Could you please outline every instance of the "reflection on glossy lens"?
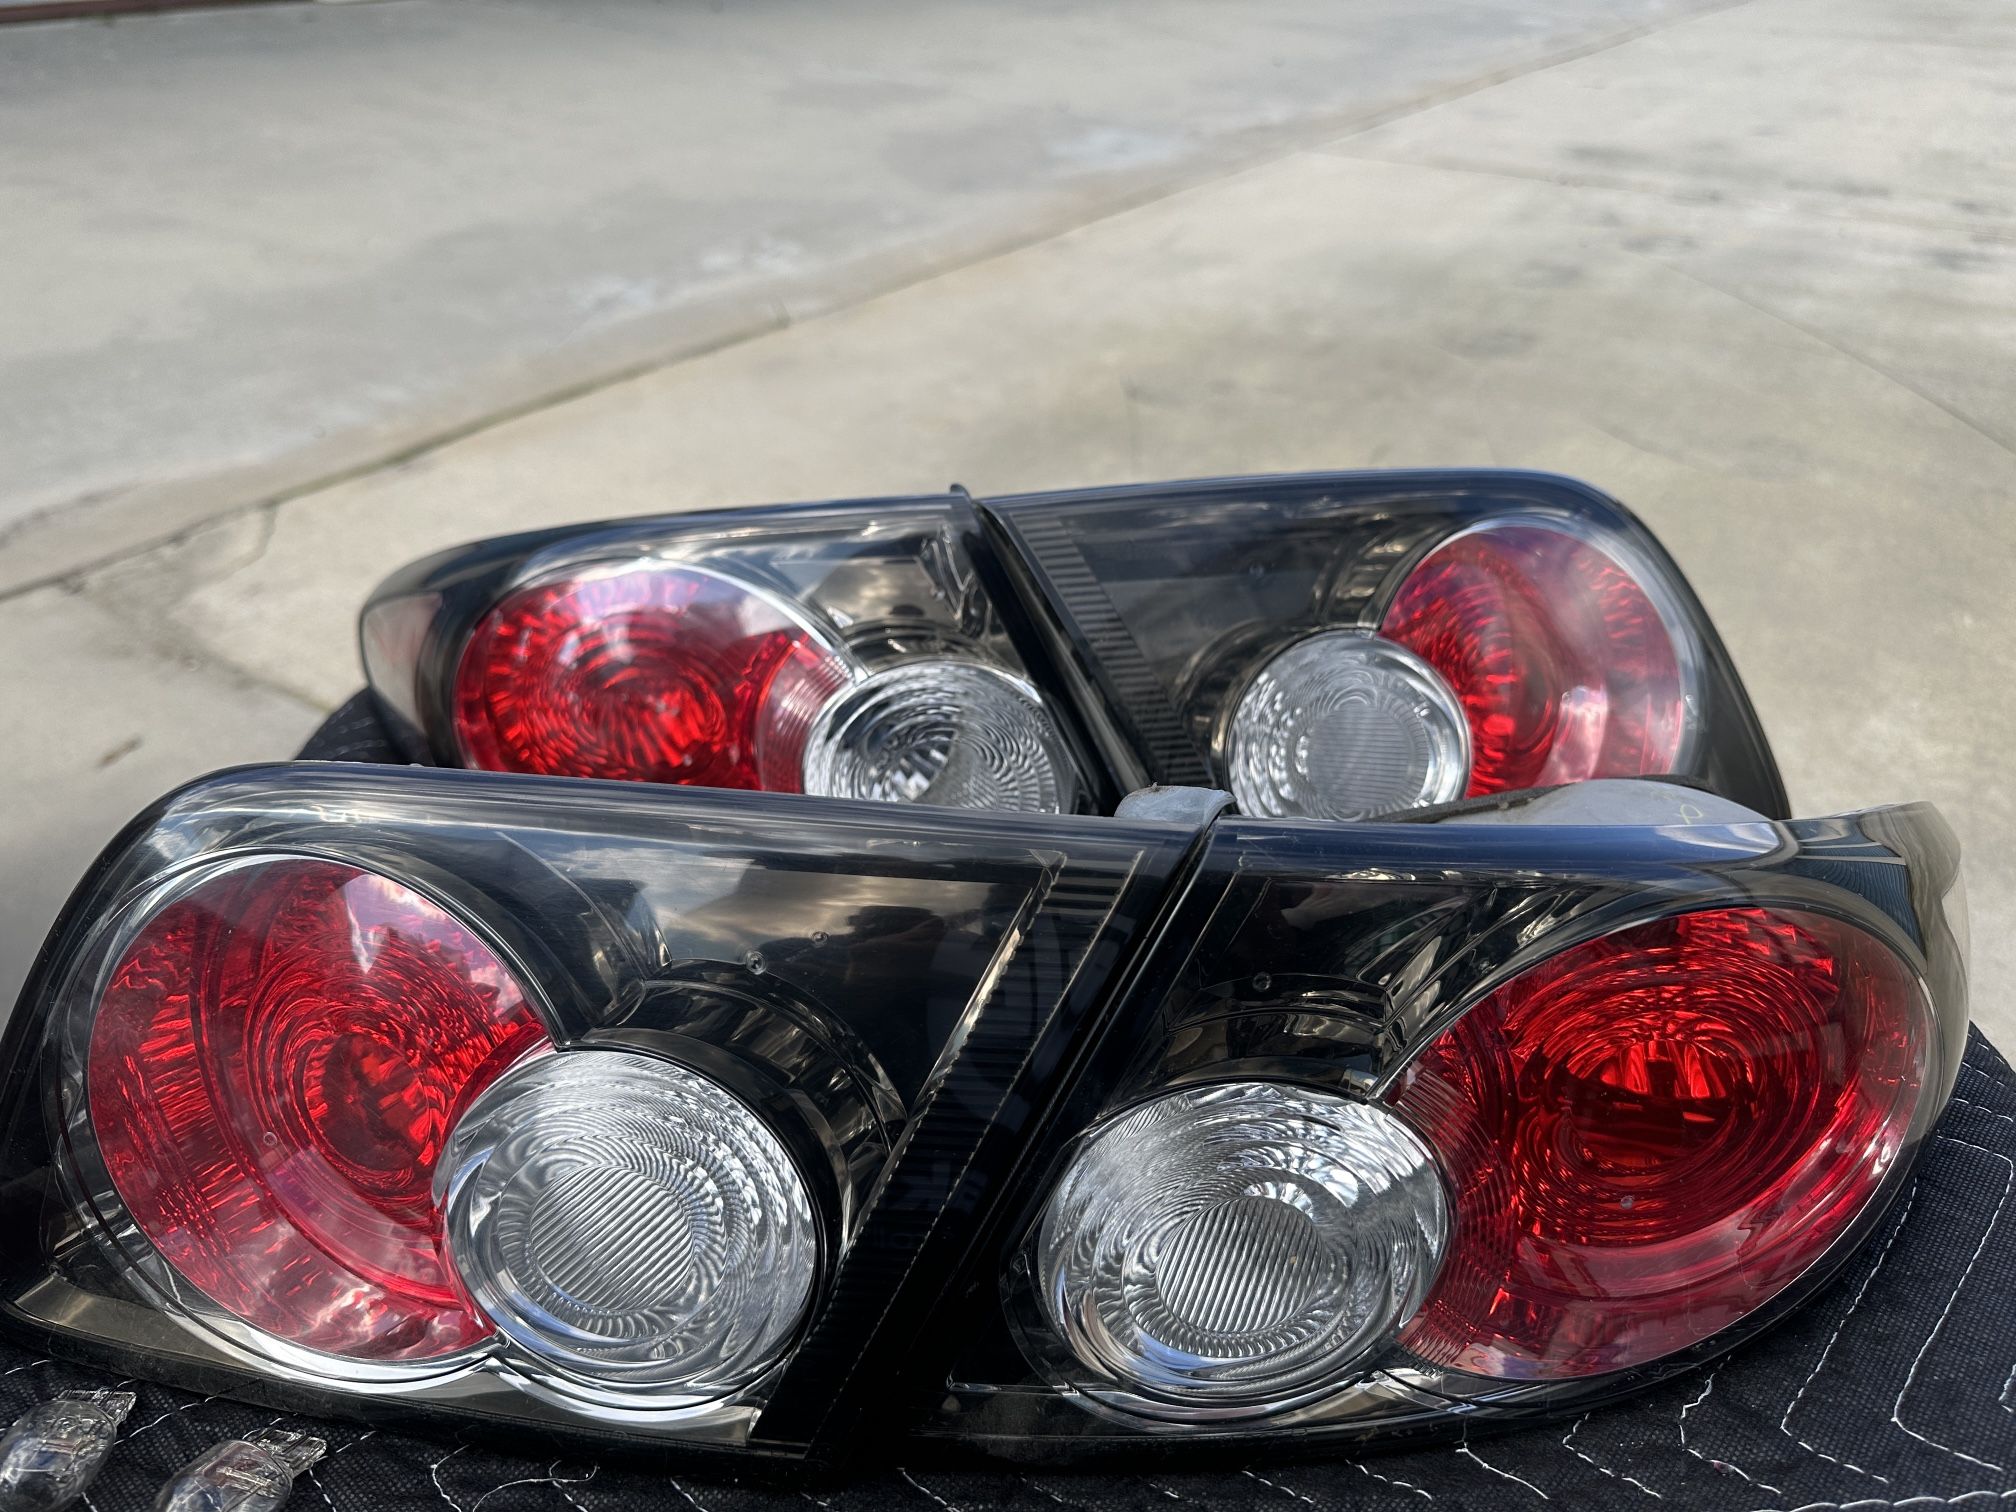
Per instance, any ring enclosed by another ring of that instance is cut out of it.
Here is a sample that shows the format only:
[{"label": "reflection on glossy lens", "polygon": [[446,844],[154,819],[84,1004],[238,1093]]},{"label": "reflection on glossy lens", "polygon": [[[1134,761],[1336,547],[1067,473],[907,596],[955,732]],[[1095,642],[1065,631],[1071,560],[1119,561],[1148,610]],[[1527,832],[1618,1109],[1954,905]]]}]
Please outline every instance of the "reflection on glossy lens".
[{"label": "reflection on glossy lens", "polygon": [[1465,714],[1474,747],[1467,793],[1474,796],[1601,777],[1626,777],[1674,772],[1687,744],[1695,703],[1689,641],[1665,607],[1656,573],[1629,565],[1634,554],[1618,542],[1599,543],[1553,524],[1513,517],[1462,531],[1431,552],[1407,577],[1381,619],[1381,635],[1404,645],[1434,668]]},{"label": "reflection on glossy lens", "polygon": [[583,1050],[544,1056],[517,1069],[475,1104],[452,1136],[446,1162],[449,1251],[466,1288],[501,1332],[529,1353],[591,1383],[632,1388],[655,1405],[681,1405],[720,1398],[752,1382],[773,1364],[795,1333],[811,1298],[819,1245],[810,1196],[786,1150],[757,1114],[725,1087],[685,1067],[626,1050]]},{"label": "reflection on glossy lens", "polygon": [[901,664],[875,674],[836,695],[815,721],[804,749],[804,790],[825,796],[1012,811],[1063,812],[1074,807],[1078,790],[1074,767],[1034,687],[1012,675],[977,662],[933,661]]},{"label": "reflection on glossy lens", "polygon": [[183,1282],[264,1335],[334,1356],[380,1361],[437,1359],[477,1345],[489,1331],[456,1294],[441,1259],[432,1183],[448,1125],[507,1068],[548,1041],[525,987],[465,921],[388,876],[328,860],[262,856],[219,867],[178,888],[135,931],[107,975],[91,1032],[87,1080],[92,1129],[109,1178],[140,1233]]},{"label": "reflection on glossy lens", "polygon": [[1248,685],[1232,717],[1226,754],[1230,786],[1243,812],[1256,816],[1359,819],[1453,799],[1462,794],[1468,777],[1468,736],[1461,706],[1434,669],[1400,646],[1355,631],[1316,634],[1287,648],[1266,664]]},{"label": "reflection on glossy lens", "polygon": [[1188,1089],[1165,1095],[1104,1126],[1088,1139],[1052,1196],[1037,1236],[1036,1268],[1048,1321],[1097,1380],[1084,1387],[1141,1411],[1174,1418],[1226,1407],[1259,1413],[1295,1404],[1340,1383],[1392,1337],[1421,1304],[1439,1264],[1449,1229],[1446,1196],[1429,1153],[1406,1125],[1385,1110],[1326,1093],[1271,1083],[1247,1082]]}]

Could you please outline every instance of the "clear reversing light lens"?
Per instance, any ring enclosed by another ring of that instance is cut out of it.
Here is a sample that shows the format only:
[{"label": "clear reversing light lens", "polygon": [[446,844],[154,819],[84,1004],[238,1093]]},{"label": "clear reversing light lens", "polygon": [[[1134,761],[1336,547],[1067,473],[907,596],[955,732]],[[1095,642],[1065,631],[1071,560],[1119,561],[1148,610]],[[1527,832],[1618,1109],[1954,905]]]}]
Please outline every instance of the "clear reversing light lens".
[{"label": "clear reversing light lens", "polygon": [[1008,673],[980,663],[941,660],[905,663],[885,669],[838,693],[815,719],[805,745],[804,791],[827,796],[1014,811],[1063,812],[1074,807],[1079,789],[1074,766],[1034,686]]},{"label": "clear reversing light lens", "polygon": [[676,1407],[719,1399],[752,1382],[775,1362],[796,1333],[812,1296],[820,1249],[811,1196],[788,1152],[756,1112],[720,1083],[672,1062],[624,1049],[581,1049],[531,1060],[492,1087],[456,1127],[443,1168],[449,1254],[466,1288],[497,1329],[529,1355],[590,1386],[617,1389],[641,1406]]},{"label": "clear reversing light lens", "polygon": [[1243,1081],[1167,1093],[1102,1126],[1086,1140],[1050,1200],[1037,1234],[1034,1258],[1042,1306],[1052,1327],[1095,1378],[1082,1388],[1135,1410],[1176,1418],[1227,1407],[1254,1414],[1294,1405],[1340,1383],[1414,1314],[1435,1276],[1449,1229],[1448,1203],[1431,1155],[1406,1124],[1383,1109],[1312,1089]]},{"label": "clear reversing light lens", "polygon": [[1468,734],[1462,706],[1434,668],[1400,645],[1354,631],[1331,631],[1300,640],[1269,660],[1249,682],[1231,718],[1227,751],[1230,785],[1242,811],[1253,816],[1359,819],[1460,797],[1469,778]]}]

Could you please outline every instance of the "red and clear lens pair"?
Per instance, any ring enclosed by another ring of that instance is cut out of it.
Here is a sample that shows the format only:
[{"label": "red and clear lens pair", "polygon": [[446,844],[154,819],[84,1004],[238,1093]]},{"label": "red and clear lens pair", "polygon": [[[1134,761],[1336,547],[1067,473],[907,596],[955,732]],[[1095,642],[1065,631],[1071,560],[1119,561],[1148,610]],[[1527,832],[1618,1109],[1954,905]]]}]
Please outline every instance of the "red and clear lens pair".
[{"label": "red and clear lens pair", "polygon": [[[462,761],[485,769],[1020,810],[1067,811],[1077,802],[1078,775],[1036,688],[985,660],[930,655],[868,670],[799,606],[726,573],[668,562],[636,561],[575,572],[509,592],[471,630],[453,671],[453,734]],[[1440,801],[1601,777],[1629,777],[1680,770],[1693,729],[1695,660],[1684,624],[1650,569],[1621,540],[1537,516],[1512,516],[1463,529],[1433,548],[1394,589],[1375,626],[1319,630],[1256,666],[1224,715],[1224,777],[1248,814],[1354,819]]]},{"label": "red and clear lens pair", "polygon": [[[1352,1103],[1266,1084],[1153,1113],[1102,1157],[1132,1171],[1150,1146],[1160,1150],[1152,1181],[1106,1176],[1046,1233],[1046,1245],[1086,1258],[1115,1243],[1114,1280],[1137,1272],[1121,1238],[1080,1229],[1134,1225],[1164,1281],[1111,1299],[1147,1343],[1224,1363],[1238,1325],[1274,1341],[1340,1330],[1360,1343],[1318,1363],[1340,1369],[1390,1339],[1392,1316],[1369,1333],[1321,1280],[1399,1305],[1366,1275],[1407,1247],[1331,1256],[1354,1202],[1428,1198],[1404,1285],[1407,1347],[1433,1362],[1492,1376],[1570,1377],[1643,1363],[1720,1332],[1801,1274],[1854,1223],[1901,1153],[1925,1082],[1931,1025],[1922,989],[1896,954],[1862,929],[1810,911],[1724,908],[1677,914],[1605,935],[1553,955],[1492,992],[1425,1048],[1381,1109]],[[92,1142],[125,1211],[174,1272],[235,1318],[299,1347],[364,1360],[439,1360],[478,1345],[492,1330],[447,1252],[441,1163],[461,1120],[484,1092],[551,1044],[524,988],[490,948],[437,904],[384,877],[329,861],[281,860],[224,868],[148,918],[113,965],[90,1032],[87,1078]],[[563,1172],[526,1190],[526,1224],[560,1227],[519,1237],[517,1267],[584,1231],[567,1187],[650,1206],[668,1197],[646,1138],[629,1167]],[[573,1118],[542,1084],[500,1117],[508,1128]],[[1270,1389],[1260,1361],[1228,1378],[1235,1395]],[[1073,1303],[1059,1271],[1059,1316],[1102,1316],[1096,1297]],[[1196,1336],[1180,1349],[1132,1313],[1156,1307],[1162,1332]],[[694,1265],[692,1235],[657,1250]],[[1241,1286],[1203,1283],[1240,1258]],[[620,1116],[598,1134],[644,1137]],[[1285,1256],[1296,1260],[1295,1286],[1274,1283]],[[605,1277],[616,1291],[664,1279]],[[560,1145],[584,1131],[544,1129]]]},{"label": "red and clear lens pair", "polygon": [[1810,910],[1722,906],[1622,927],[1543,959],[1480,1000],[1420,1053],[1379,1103],[1272,1080],[1187,1086],[1128,1109],[1089,1135],[1050,1199],[1028,1261],[1049,1327],[1078,1359],[1071,1385],[1125,1411],[1172,1419],[1285,1412],[1341,1387],[1398,1345],[1416,1359],[1487,1379],[1570,1380],[1645,1364],[1706,1341],[1762,1307],[1855,1231],[1916,1134],[1934,1043],[1925,989],[1892,949],[1861,928]]},{"label": "red and clear lens pair", "polygon": [[[314,764],[218,775],[169,798],[95,870],[45,958],[14,1046],[47,1045],[46,1110],[16,1099],[19,1159],[74,1224],[46,1256],[33,1316],[81,1338],[152,1349],[167,1318],[189,1330],[182,1353],[253,1376],[451,1413],[624,1425],[665,1440],[783,1421],[879,1338],[870,1380],[898,1378],[885,1307],[973,1323],[982,1374],[935,1375],[975,1413],[998,1385],[1046,1432],[1087,1405],[1153,1419],[1379,1431],[1427,1390],[1496,1413],[1503,1380],[1558,1384],[1520,1401],[1595,1402],[1610,1376],[1720,1345],[1835,1266],[1893,1196],[1952,1072],[1965,997],[1949,909],[1957,847],[1929,810],[1888,810],[1822,821],[1673,826],[1673,788],[1641,783],[1630,823],[1556,827],[1563,796],[1476,821],[1364,826],[1249,820],[1200,808],[1184,822],[807,805],[759,795],[490,780],[465,773]],[[1011,1308],[971,1316],[912,1220],[985,1268],[1005,1260]],[[1053,1158],[1065,1177],[1026,1250],[994,1249]],[[895,1171],[912,1197],[901,1213],[867,1200]],[[1111,1107],[1071,1149],[1066,1109]],[[862,1303],[863,1255],[890,1289]],[[971,1169],[993,1184],[952,1202]]]},{"label": "red and clear lens pair", "polygon": [[90,1121],[78,1139],[148,1252],[166,1266],[165,1291],[197,1294],[255,1350],[308,1351],[342,1365],[439,1372],[503,1347],[518,1377],[564,1381],[573,1394],[635,1410],[684,1410],[732,1395],[772,1365],[808,1308],[822,1247],[810,1195],[793,1159],[756,1111],[700,1072],[641,1053],[594,1048],[556,1052],[528,991],[492,948],[439,904],[380,874],[326,860],[277,858],[231,863],[182,888],[145,919],[113,963],[90,1028],[84,1071]]},{"label": "red and clear lens pair", "polygon": [[936,656],[867,671],[787,603],[723,573],[649,562],[588,572],[516,590],[483,617],[470,636],[455,673],[454,728],[464,762],[485,769],[1021,811],[1060,812],[1074,808],[1079,786],[1074,766],[1037,691],[1020,677],[984,661]]},{"label": "red and clear lens pair", "polygon": [[1692,733],[1694,660],[1679,615],[1662,607],[1655,577],[1620,542],[1517,516],[1472,527],[1439,544],[1401,581],[1372,630],[1328,630],[1298,641],[1257,667],[1226,722],[1225,755],[1232,790],[1250,814],[1354,819],[1471,797],[1597,778],[1625,778],[1679,771]]}]

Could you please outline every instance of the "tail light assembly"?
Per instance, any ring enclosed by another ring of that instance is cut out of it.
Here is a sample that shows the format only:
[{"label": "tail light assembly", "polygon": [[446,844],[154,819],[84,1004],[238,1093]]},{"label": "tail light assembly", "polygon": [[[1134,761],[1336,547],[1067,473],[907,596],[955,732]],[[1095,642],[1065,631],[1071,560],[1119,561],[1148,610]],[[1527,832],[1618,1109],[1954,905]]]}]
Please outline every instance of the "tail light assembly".
[{"label": "tail light assembly", "polygon": [[376,590],[360,621],[365,666],[390,730],[415,760],[480,769],[1013,811],[1072,812],[1090,805],[1095,759],[1054,696],[1042,690],[981,577],[976,555],[979,518],[969,500],[948,498],[745,511],[559,530],[475,544],[415,565]]},{"label": "tail light assembly", "polygon": [[304,764],[224,773],[173,794],[135,822],[87,878],[45,950],[4,1042],[0,1328],[90,1363],[302,1411],[775,1467],[830,1466],[891,1441],[1015,1457],[1385,1443],[1588,1409],[1731,1347],[1826,1282],[1887,1209],[1956,1076],[1966,1027],[1955,843],[1925,806],[1789,823],[1673,783],[1593,782],[1405,821],[1350,825],[1231,814],[1224,793],[1167,788],[1104,815],[1037,815],[465,772]]},{"label": "tail light assembly", "polygon": [[1784,791],[1732,664],[1672,560],[1620,504],[1573,480],[1519,472],[1395,472],[1236,479],[977,500],[963,493],[646,519],[539,532],[462,547],[408,567],[376,590],[360,621],[365,666],[382,711],[407,757],[440,765],[1015,811],[1111,813],[1122,795],[1150,784],[1220,786],[1251,816],[1357,819],[1590,778],[1680,775],[1772,817],[1786,816]]}]

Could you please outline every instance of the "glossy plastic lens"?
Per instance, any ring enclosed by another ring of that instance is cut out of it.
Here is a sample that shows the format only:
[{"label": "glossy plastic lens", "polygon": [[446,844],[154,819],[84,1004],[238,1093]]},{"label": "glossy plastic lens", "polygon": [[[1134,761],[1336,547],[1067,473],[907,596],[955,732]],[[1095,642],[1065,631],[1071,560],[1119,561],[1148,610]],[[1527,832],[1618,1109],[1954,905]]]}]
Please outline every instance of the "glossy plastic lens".
[{"label": "glossy plastic lens", "polygon": [[1435,670],[1400,645],[1356,632],[1326,632],[1298,642],[1272,658],[1249,682],[1230,721],[1227,751],[1230,786],[1243,812],[1253,816],[1359,819],[1459,797],[1468,781],[1468,737],[1463,708]]},{"label": "glossy plastic lens", "polygon": [[808,1189],[786,1150],[758,1115],[727,1088],[690,1069],[646,1055],[614,1049],[584,1049],[536,1059],[499,1081],[456,1128],[444,1172],[450,1253],[465,1287],[502,1333],[528,1354],[576,1379],[635,1392],[641,1405],[679,1406],[722,1397],[750,1383],[770,1367],[794,1337],[810,1302],[819,1262],[818,1230]]},{"label": "glossy plastic lens", "polygon": [[1430,1138],[1450,1175],[1459,1237],[1434,1293],[1403,1341],[1426,1359],[1479,1374],[1520,1378],[1581,1376],[1641,1364],[1715,1335],[1790,1284],[1850,1228],[1899,1158],[1923,1088],[1931,1026],[1922,990],[1904,963],[1876,938],[1835,918],[1801,911],[1724,907],[1637,925],[1563,951],[1495,991],[1427,1047],[1390,1101]]},{"label": "glossy plastic lens", "polygon": [[491,610],[472,633],[455,676],[455,730],[466,763],[486,769],[775,791],[796,791],[807,725],[823,704],[851,675],[844,660],[780,603],[724,575],[689,567],[647,565],[596,572],[518,590]]},{"label": "glossy plastic lens", "polygon": [[1472,761],[1468,794],[1475,796],[1599,777],[1655,775],[1674,771],[1689,732],[1690,659],[1647,584],[1625,565],[1621,546],[1608,550],[1555,526],[1515,520],[1483,525],[1455,536],[1429,554],[1403,583],[1381,621],[1381,634],[1418,654],[1453,689],[1470,725]]},{"label": "glossy plastic lens", "polygon": [[953,660],[904,663],[873,675],[838,695],[817,717],[805,746],[804,791],[827,796],[1012,811],[1063,812],[1075,806],[1078,788],[1074,766],[1036,690],[1021,679],[987,665]]},{"label": "glossy plastic lens", "polygon": [[1434,1277],[1449,1228],[1445,1193],[1428,1152],[1406,1124],[1383,1109],[1315,1090],[1245,1081],[1169,1093],[1105,1125],[1088,1138],[1050,1200],[1036,1240],[1035,1267],[1049,1324],[1096,1379],[1083,1387],[1144,1412],[1175,1417],[1227,1407],[1256,1413],[1296,1404],[1342,1382],[1415,1312]]},{"label": "glossy plastic lens", "polygon": [[439,906],[383,876],[320,859],[271,859],[221,869],[187,888],[147,918],[113,964],[91,1028],[87,1077],[91,1137],[116,1195],[146,1240],[177,1274],[227,1312],[271,1336],[316,1350],[368,1360],[416,1360],[456,1352],[488,1332],[457,1296],[441,1260],[432,1176],[452,1122],[475,1093],[547,1037],[518,982],[481,940]]}]

